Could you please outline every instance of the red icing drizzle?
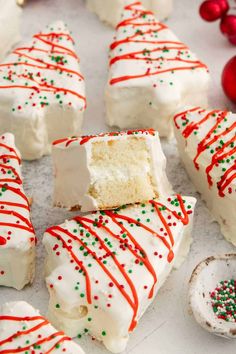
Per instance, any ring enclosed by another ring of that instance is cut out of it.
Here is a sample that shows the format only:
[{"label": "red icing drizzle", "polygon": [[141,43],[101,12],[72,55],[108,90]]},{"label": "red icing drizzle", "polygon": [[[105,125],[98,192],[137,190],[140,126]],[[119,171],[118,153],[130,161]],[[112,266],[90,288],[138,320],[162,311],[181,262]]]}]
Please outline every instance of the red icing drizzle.
[{"label": "red icing drizzle", "polygon": [[[7,338],[1,341],[0,342],[0,349],[4,345],[9,343],[13,343],[15,338],[22,337],[22,340],[27,341],[23,338],[26,336],[32,334],[40,329],[49,325],[49,322],[44,318],[40,316],[28,317],[3,316],[2,316],[0,316],[0,321],[18,322],[22,323],[23,322],[39,322],[30,328],[26,330],[18,331]],[[57,344],[62,343],[66,341],[70,341],[72,339],[69,337],[64,335],[64,332],[55,330],[55,332],[48,336],[45,336],[39,340],[24,347],[18,348],[6,349],[0,350],[0,354],[8,354],[25,352],[35,346],[39,346],[45,343],[49,343],[58,337],[59,339],[50,349],[44,352],[45,354],[49,354],[56,348]]]},{"label": "red icing drizzle", "polygon": [[[227,139],[228,134],[236,131],[236,122],[233,122],[230,126],[226,123],[229,112],[225,111],[215,110],[208,112],[199,121],[188,122],[187,117],[188,113],[192,112],[196,112],[197,115],[207,111],[197,108],[179,114],[174,118],[176,127],[180,130],[180,126],[176,121],[185,122],[187,126],[182,131],[182,135],[186,140],[196,131],[200,130],[202,125],[210,122],[211,128],[206,133],[205,137],[200,142],[197,147],[197,152],[193,160],[196,169],[199,170],[200,168],[198,161],[199,157],[205,152],[212,147],[213,143],[219,143],[219,145],[212,154],[210,163],[205,170],[209,186],[213,185],[211,174],[212,169],[219,166],[220,162],[225,159],[230,159],[236,152],[236,148],[235,144],[236,140],[236,135]],[[234,159],[234,164],[224,171],[217,184],[219,196],[224,197],[226,188],[229,186],[236,177],[236,160]],[[218,125],[225,125],[226,127],[219,132],[217,132]]]},{"label": "red icing drizzle", "polygon": [[15,169],[11,166],[8,166],[0,163],[0,169],[3,174],[7,174],[6,170],[13,172],[13,173],[15,176],[16,177],[14,181],[12,178],[3,178],[2,177],[1,182],[14,182],[18,184],[22,184],[22,182],[19,175]]},{"label": "red icing drizzle", "polygon": [[155,136],[156,132],[154,129],[147,129],[149,130],[143,129],[138,129],[140,130],[135,130],[121,131],[113,132],[103,133],[96,135],[92,135],[77,137],[67,138],[59,139],[53,142],[54,147],[55,146],[63,143],[67,143],[64,145],[67,147],[72,143],[75,141],[79,141],[81,146],[88,142],[92,139],[101,137],[113,137],[117,136],[134,135],[134,137],[136,133],[141,133],[143,134]]},{"label": "red icing drizzle", "polygon": [[[27,83],[27,85],[21,85],[13,83],[6,85],[0,85],[0,89],[24,89],[34,91],[39,94],[39,93],[50,92],[54,94],[61,92],[65,94],[71,94],[84,102],[84,107],[86,107],[86,98],[76,91],[66,88],[57,86],[56,84],[49,84],[45,79],[41,77],[44,70],[59,72],[77,76],[79,80],[83,80],[83,76],[78,72],[65,67],[65,65],[63,61],[55,63],[49,62],[36,57],[38,52],[43,52],[49,55],[62,56],[69,56],[79,61],[79,59],[74,51],[64,46],[60,45],[56,42],[59,38],[64,37],[73,43],[73,41],[70,35],[66,33],[57,33],[51,32],[46,34],[40,33],[34,36],[35,42],[29,47],[21,47],[14,50],[13,53],[20,59],[24,58],[24,61],[18,61],[0,64],[0,69],[6,67],[8,70],[7,75],[11,83],[12,74],[19,79],[24,79]],[[16,68],[17,66],[22,66],[26,69],[18,74],[17,75]],[[48,47],[45,49],[37,48],[37,43],[39,44],[43,42]],[[34,68],[39,69],[39,72],[33,76],[30,71],[30,68]]]},{"label": "red icing drizzle", "polygon": [[0,236],[0,246],[2,246],[6,244],[6,242],[7,242],[5,237]]},{"label": "red icing drizzle", "polygon": [[[159,66],[152,69],[151,67],[141,74],[133,75],[127,75],[113,78],[109,81],[111,85],[124,81],[158,75],[162,73],[198,69],[207,69],[206,65],[197,60],[181,59],[181,51],[188,50],[188,47],[181,42],[175,41],[160,41],[154,38],[156,34],[164,30],[168,29],[168,27],[156,21],[154,17],[152,17],[152,12],[144,10],[141,6],[141,2],[136,2],[125,7],[125,11],[132,11],[131,17],[121,22],[117,27],[117,29],[121,28],[130,27],[134,29],[137,28],[134,33],[135,34],[129,36],[124,39],[115,41],[110,47],[112,51],[123,44],[136,43],[143,43],[144,47],[142,50],[134,52],[129,52],[112,57],[109,65],[112,65],[118,61],[125,60],[144,61],[147,63],[156,63],[157,66],[159,61],[176,62],[182,63],[184,65],[173,67],[175,66],[168,67],[167,69],[163,69]],[[152,58],[151,53],[155,53],[160,51],[177,52],[173,58],[163,58],[163,56],[156,58]],[[153,44],[153,49],[146,49],[144,44]],[[145,21],[145,18],[150,14],[149,21]],[[144,30],[146,26],[148,30]],[[146,37],[150,38],[147,41]]]},{"label": "red icing drizzle", "polygon": [[[25,209],[29,212],[29,205],[28,200],[23,191],[22,186],[22,180],[20,176],[18,171],[12,165],[13,162],[20,167],[21,161],[15,149],[10,145],[5,144],[5,136],[4,135],[0,138],[4,143],[0,143],[1,152],[0,155],[0,165],[0,175],[1,173],[0,182],[0,213],[1,217],[0,226],[1,231],[0,242],[0,246],[3,246],[7,244],[7,236],[13,234],[12,230],[15,230],[14,238],[15,236],[16,238],[18,229],[24,230],[33,235],[30,239],[30,242],[34,241],[35,243],[34,229],[29,218],[24,217],[21,213],[21,209]],[[8,200],[10,199],[14,200],[15,198],[20,199],[20,202],[12,202]],[[13,172],[10,174],[6,173],[8,172]],[[4,178],[7,174],[8,178]]]},{"label": "red icing drizzle", "polygon": [[[129,250],[139,261],[144,263],[145,266],[152,276],[154,281],[153,286],[150,291],[149,296],[149,298],[152,298],[154,290],[154,287],[157,282],[157,277],[152,265],[149,260],[145,251],[139,244],[128,230],[127,228],[126,228],[116,220],[117,216],[117,215],[109,211],[105,212],[112,220],[115,223],[120,227],[122,231],[126,233],[129,239],[133,244],[135,248],[131,247],[129,243],[126,245]],[[110,229],[105,226],[100,225],[109,233],[109,234],[120,241],[122,239],[118,236],[120,235],[115,235]],[[137,221],[133,219],[129,218],[129,222],[137,223]],[[139,250],[141,256],[137,254],[136,250]],[[141,225],[143,224],[139,223],[140,227]]]},{"label": "red icing drizzle", "polygon": [[91,284],[89,276],[86,269],[83,265],[83,263],[82,263],[71,249],[71,247],[67,245],[63,238],[64,237],[61,237],[59,233],[61,232],[65,234],[69,237],[80,243],[88,252],[88,249],[84,242],[83,242],[78,238],[66,230],[60,227],[61,226],[56,226],[47,230],[48,233],[53,237],[54,237],[62,242],[63,246],[67,250],[71,257],[82,270],[84,271],[86,279],[87,299],[88,303],[90,304],[92,303],[91,294]]},{"label": "red icing drizzle", "polygon": [[13,147],[9,146],[4,143],[1,142],[0,145],[0,147],[4,148],[9,152],[12,154],[2,154],[0,155],[0,159],[4,161],[4,163],[9,159],[16,159],[18,161],[19,165],[21,164],[21,160],[16,151]]},{"label": "red icing drizzle", "polygon": [[[175,115],[174,119],[174,123],[177,129],[181,128],[180,127],[178,123],[177,124],[177,120],[181,117],[181,118],[186,120],[187,119],[186,116],[187,113],[192,112],[200,111],[200,107],[194,107],[194,108],[184,111]],[[203,109],[202,111],[204,111]]]},{"label": "red icing drizzle", "polygon": [[[110,267],[102,262],[102,257],[99,257],[96,252],[91,249],[86,243],[82,241],[80,237],[60,226],[53,227],[47,230],[47,233],[61,242],[63,249],[66,249],[71,258],[84,271],[86,286],[86,294],[88,303],[92,304],[92,284],[90,278],[89,271],[74,252],[70,240],[74,240],[81,246],[83,246],[83,252],[86,251],[104,272],[108,278],[117,289],[133,310],[133,317],[129,329],[131,331],[135,328],[137,321],[137,317],[139,306],[139,300],[135,284],[130,276],[119,260],[119,254],[114,254],[104,241],[99,232],[100,229],[108,235],[111,240],[114,239],[120,243],[121,247],[125,247],[127,251],[131,253],[138,262],[142,262],[147,271],[153,277],[153,284],[149,292],[148,298],[151,299],[153,297],[155,286],[158,280],[154,269],[147,253],[138,242],[133,234],[125,225],[134,224],[149,233],[151,237],[157,237],[167,249],[168,253],[167,258],[168,262],[172,262],[174,255],[172,248],[175,244],[171,226],[167,223],[167,217],[164,213],[168,213],[169,218],[173,218],[186,226],[189,222],[189,215],[193,211],[186,211],[183,200],[181,196],[177,194],[177,200],[181,211],[180,214],[158,202],[153,200],[148,203],[153,205],[155,211],[153,217],[157,217],[161,222],[168,237],[165,237],[159,234],[158,231],[151,229],[148,225],[134,219],[118,212],[108,211],[103,212],[107,219],[106,224],[99,218],[100,221],[96,221],[88,216],[86,217],[76,217],[74,220],[97,241],[99,249],[105,252],[105,258],[109,258]],[[130,291],[128,293],[125,287],[121,286],[115,277],[112,273],[114,266],[119,272]],[[115,234],[109,226],[110,223],[120,228],[121,233],[125,233],[127,237],[125,242],[121,237],[117,231]],[[69,238],[68,245],[65,237]]]}]

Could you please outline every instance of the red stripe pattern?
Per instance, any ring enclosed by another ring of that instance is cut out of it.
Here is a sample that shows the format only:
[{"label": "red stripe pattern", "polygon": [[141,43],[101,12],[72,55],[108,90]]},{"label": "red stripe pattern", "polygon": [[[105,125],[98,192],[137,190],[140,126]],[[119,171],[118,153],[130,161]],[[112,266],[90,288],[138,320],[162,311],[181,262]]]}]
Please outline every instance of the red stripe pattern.
[{"label": "red stripe pattern", "polygon": [[[45,318],[37,314],[37,311],[35,310],[28,304],[23,302],[17,303],[10,303],[5,306],[9,307],[12,306],[10,313],[22,313],[25,311],[26,314],[23,318],[22,316],[8,315],[9,310],[6,310],[4,306],[1,314],[0,315],[0,354],[26,353],[30,354],[69,353],[82,354],[82,350],[76,344],[72,342],[70,337],[66,336],[64,332],[56,330]],[[27,313],[31,314],[34,313],[34,316],[27,316]]]},{"label": "red stripe pattern", "polygon": [[[53,289],[54,297],[57,287],[76,289],[79,303],[96,306],[100,300],[107,305],[108,312],[114,303],[122,301],[126,303],[132,314],[129,325],[130,333],[136,326],[140,309],[143,301],[151,301],[158,285],[158,273],[167,264],[173,264],[175,257],[175,249],[182,239],[184,227],[188,226],[193,213],[193,202],[183,198],[179,194],[162,201],[152,200],[148,203],[134,206],[125,206],[117,210],[96,212],[87,216],[80,216],[62,225],[49,228],[44,236],[44,240],[50,259],[55,257],[53,264],[63,264],[66,274],[60,269],[60,273],[49,278],[49,289]],[[73,286],[69,283],[77,278],[78,282]],[[60,304],[55,304],[55,311],[61,308]],[[111,289],[115,290],[116,296],[111,295]],[[144,300],[143,291],[145,292]]]},{"label": "red stripe pattern", "polygon": [[[28,200],[24,193],[20,167],[21,161],[20,157],[15,147],[13,135],[8,133],[6,133],[0,137],[0,250],[6,252],[10,249],[14,249],[21,251],[22,247],[26,250],[35,246],[36,239],[35,236],[34,229],[30,220],[30,212]],[[5,283],[5,277],[8,277],[7,263],[0,258],[0,285]]]},{"label": "red stripe pattern", "polygon": [[235,195],[236,191],[236,120],[236,116],[229,112],[217,110],[207,111],[198,107],[188,110],[175,116],[174,120],[176,128],[181,131],[182,136],[186,141],[187,146],[190,142],[195,150],[195,155],[193,159],[193,163],[196,169],[196,170],[205,169],[206,181],[209,185],[209,189],[213,186],[217,188],[219,197],[223,198],[226,195]]},{"label": "red stripe pattern", "polygon": [[140,130],[135,130],[121,131],[113,132],[103,133],[96,135],[92,135],[77,137],[70,137],[57,140],[53,142],[54,147],[55,146],[59,145],[64,144],[64,147],[68,147],[70,145],[74,142],[79,142],[80,145],[83,145],[95,138],[111,137],[122,136],[131,136],[131,135],[135,136],[139,134],[154,136],[158,133],[153,129],[147,129],[149,130],[143,129],[138,129]]},{"label": "red stripe pattern", "polygon": [[78,107],[81,111],[85,109],[86,101],[83,91],[83,83],[84,79],[78,70],[78,65],[79,59],[74,50],[74,44],[73,40],[64,24],[60,23],[50,26],[45,33],[39,33],[33,36],[33,40],[28,45],[17,48],[13,52],[3,64],[0,64],[0,95],[6,91],[9,93],[15,92],[16,98],[14,105],[11,109],[14,114],[23,112],[28,110],[35,111],[38,115],[40,110],[46,109],[51,103],[58,104],[58,107],[68,107],[73,106]]},{"label": "red stripe pattern", "polygon": [[[110,80],[110,85],[115,85],[124,82],[131,81],[135,86],[137,79],[154,78],[162,79],[163,74],[169,74],[169,81],[172,86],[175,79],[175,74],[178,72],[208,71],[207,67],[194,56],[190,51],[188,47],[177,39],[167,26],[157,21],[152,12],[146,10],[142,7],[141,2],[135,2],[125,7],[123,19],[117,26],[117,36],[111,46],[111,50],[110,67],[116,65],[117,70],[120,68],[121,75],[112,76]],[[157,83],[161,85],[162,81]]]}]

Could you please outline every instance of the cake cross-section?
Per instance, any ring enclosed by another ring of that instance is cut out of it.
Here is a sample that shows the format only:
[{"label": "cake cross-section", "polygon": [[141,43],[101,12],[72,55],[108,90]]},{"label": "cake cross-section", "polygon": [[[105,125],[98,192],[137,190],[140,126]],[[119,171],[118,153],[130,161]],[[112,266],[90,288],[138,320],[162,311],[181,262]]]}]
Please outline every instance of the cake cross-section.
[{"label": "cake cross-section", "polygon": [[56,22],[49,26],[42,32],[35,34],[30,42],[15,49],[0,66],[0,133],[7,131],[15,134],[16,143],[24,159],[35,159],[49,153],[52,141],[69,135],[79,134],[81,127],[86,104],[84,82],[79,66],[79,59],[75,51],[74,42],[69,31],[63,22]]},{"label": "cake cross-section", "polygon": [[56,353],[60,354],[64,353],[69,354],[84,354],[83,350],[64,333],[54,328],[45,317],[41,316],[37,310],[27,303],[22,301],[17,302],[11,302],[0,306],[0,353],[5,354],[20,353],[27,354],[36,353],[43,354]]},{"label": "cake cross-section", "polygon": [[170,137],[173,132],[171,122],[174,114],[186,104],[207,106],[207,93],[209,78],[208,69],[185,44],[181,42],[167,26],[157,21],[152,12],[144,9],[139,1],[125,6],[122,21],[118,24],[114,40],[110,48],[110,65],[108,81],[105,94],[107,117],[107,121],[110,126],[116,126],[121,129],[152,128],[157,129],[160,135]]},{"label": "cake cross-section", "polygon": [[54,205],[70,208],[78,207],[83,211],[89,211],[114,208],[122,205],[145,201],[163,195],[167,195],[171,193],[171,188],[167,179],[165,171],[166,165],[166,160],[160,144],[158,133],[152,130],[145,130],[107,133],[94,136],[87,136],[62,139],[53,143],[52,155],[54,163],[55,186],[54,189]]},{"label": "cake cross-section", "polygon": [[215,110],[206,110],[196,107],[179,114],[175,116],[174,120],[175,124],[175,134],[178,142],[179,152],[190,177],[198,190],[201,194],[213,216],[219,223],[223,234],[227,240],[231,242],[236,246],[236,114],[227,111]]},{"label": "cake cross-section", "polygon": [[53,324],[73,337],[88,333],[102,342],[111,352],[118,353],[125,349],[129,336],[163,284],[173,267],[179,265],[188,252],[190,244],[190,232],[195,202],[195,198],[176,196],[152,200],[144,204],[137,204],[110,211],[98,211],[86,216],[79,216],[58,226],[53,226],[46,231],[43,241],[47,251],[46,272],[47,276],[46,280],[50,294],[49,317]]},{"label": "cake cross-section", "polygon": [[[87,0],[88,8],[99,16],[100,19],[105,22],[114,27],[120,22],[122,14],[123,9],[126,3],[128,3],[127,0]],[[172,10],[173,4],[172,0],[142,0],[143,5],[148,9],[153,11],[159,20],[166,19],[170,14]]]},{"label": "cake cross-section", "polygon": [[24,192],[21,174],[21,159],[14,142],[14,136],[9,133],[0,136],[0,285],[13,287],[19,290],[23,288],[28,283],[32,282],[34,274],[35,248],[35,233],[30,218],[29,202]]}]

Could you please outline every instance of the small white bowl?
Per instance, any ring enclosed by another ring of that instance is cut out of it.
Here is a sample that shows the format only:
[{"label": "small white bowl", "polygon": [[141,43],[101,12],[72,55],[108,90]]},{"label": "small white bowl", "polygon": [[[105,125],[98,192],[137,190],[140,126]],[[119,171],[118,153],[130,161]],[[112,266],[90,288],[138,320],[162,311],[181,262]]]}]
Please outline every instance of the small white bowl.
[{"label": "small white bowl", "polygon": [[210,257],[201,262],[194,270],[190,279],[189,298],[189,303],[194,316],[197,322],[206,330],[218,336],[222,336],[231,339],[236,339],[236,323],[219,319],[216,316],[212,308],[212,301],[209,294],[216,288],[220,281],[232,279],[236,279],[236,254],[227,254],[222,256]]}]

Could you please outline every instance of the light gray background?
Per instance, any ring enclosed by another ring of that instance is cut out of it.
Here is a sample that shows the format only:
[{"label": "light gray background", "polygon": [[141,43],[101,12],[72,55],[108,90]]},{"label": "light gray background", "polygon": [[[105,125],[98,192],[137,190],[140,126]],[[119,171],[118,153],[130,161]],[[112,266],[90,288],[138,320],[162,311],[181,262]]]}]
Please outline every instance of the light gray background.
[{"label": "light gray background", "polygon": [[[136,331],[132,335],[125,353],[134,354],[227,354],[232,354],[236,352],[236,342],[221,339],[207,333],[198,326],[188,312],[187,301],[187,286],[192,271],[196,264],[209,255],[235,251],[234,247],[224,241],[217,224],[212,222],[208,211],[200,199],[184,170],[179,159],[174,141],[169,144],[163,142],[164,149],[168,160],[168,175],[176,191],[186,195],[194,195],[199,199],[196,210],[193,236],[194,240],[190,254],[184,265],[178,271],[174,271],[141,321]],[[86,79],[88,102],[88,109],[85,115],[84,131],[89,134],[108,130],[104,122],[104,114],[103,91],[107,75],[107,50],[113,35],[113,30],[99,22],[95,16],[88,12],[82,0],[29,0],[27,5],[24,9],[22,29],[24,39],[26,39],[52,21],[59,19],[65,20],[73,32],[81,58],[81,67]],[[23,163],[23,170],[25,181],[25,188],[28,195],[33,197],[32,218],[38,236],[37,269],[35,282],[32,287],[27,287],[21,292],[5,288],[0,288],[0,302],[19,300],[25,300],[41,310],[42,314],[46,314],[48,300],[48,296],[43,277],[44,250],[41,244],[42,234],[48,226],[60,223],[73,214],[62,210],[53,209],[51,200],[52,186],[51,159],[47,156],[39,161]],[[175,0],[175,6],[174,11],[168,23],[181,39],[187,43],[209,66],[212,78],[210,97],[211,105],[217,108],[235,109],[224,96],[220,84],[220,76],[224,65],[235,53],[235,47],[228,44],[219,31],[217,23],[209,24],[202,21],[198,15],[199,0]],[[88,354],[103,354],[108,353],[102,345],[85,337],[79,341]]]}]

